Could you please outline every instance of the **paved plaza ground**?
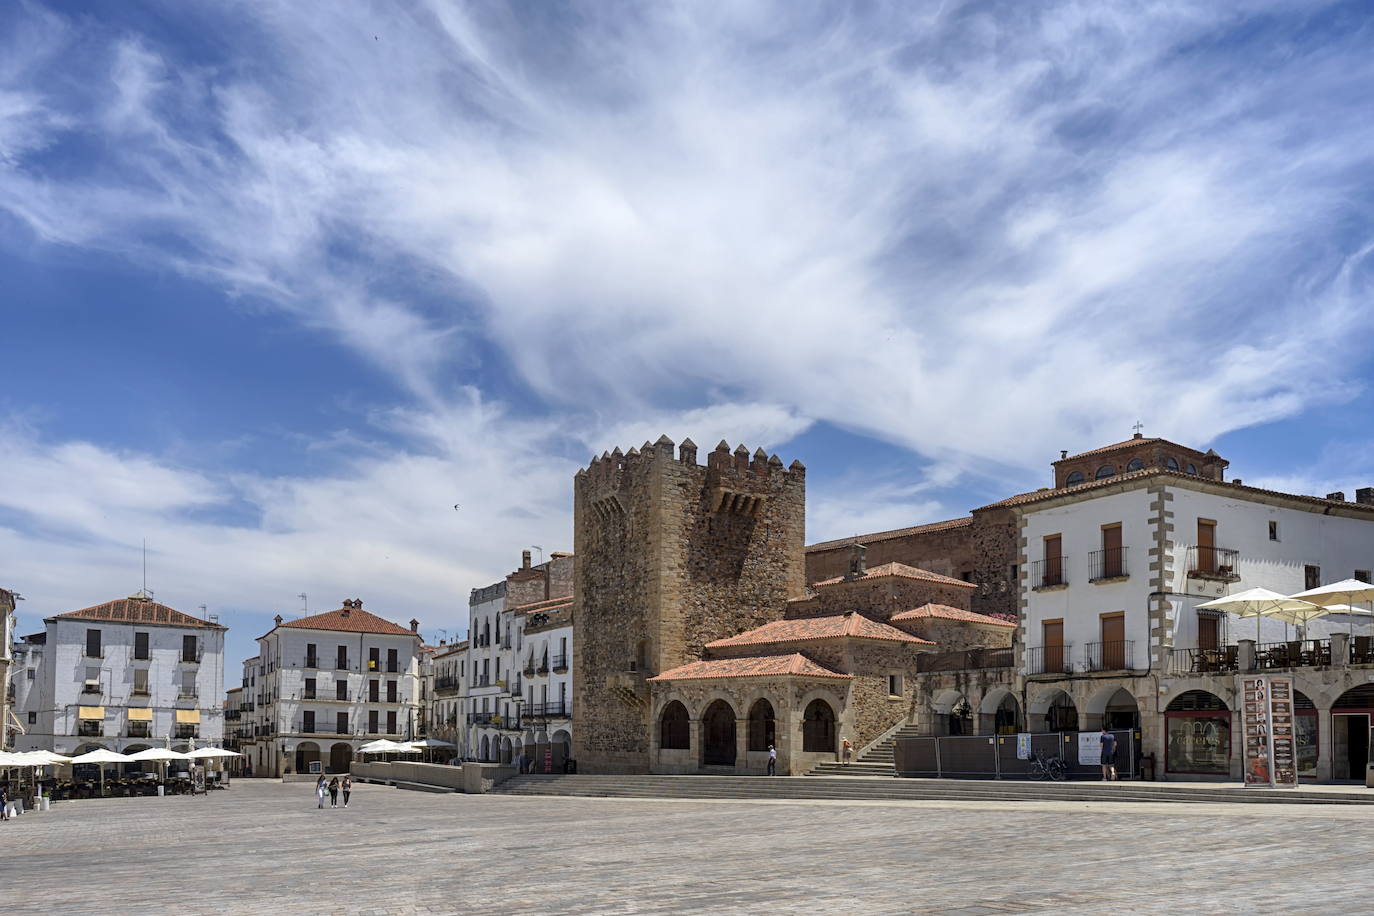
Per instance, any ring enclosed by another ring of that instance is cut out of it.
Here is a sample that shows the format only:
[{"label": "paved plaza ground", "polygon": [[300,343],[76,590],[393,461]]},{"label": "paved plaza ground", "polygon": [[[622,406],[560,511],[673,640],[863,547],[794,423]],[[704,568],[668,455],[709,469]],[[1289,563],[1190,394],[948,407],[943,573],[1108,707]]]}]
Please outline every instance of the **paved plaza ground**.
[{"label": "paved plaza ground", "polygon": [[92,913],[104,914],[721,913],[793,914],[1218,913],[1374,912],[1374,814],[1366,807],[1229,804],[908,802],[902,803],[681,801],[438,795],[359,785],[349,810],[316,810],[311,785],[241,780],[206,797],[146,798],[66,802],[0,825],[0,913],[11,914]]}]

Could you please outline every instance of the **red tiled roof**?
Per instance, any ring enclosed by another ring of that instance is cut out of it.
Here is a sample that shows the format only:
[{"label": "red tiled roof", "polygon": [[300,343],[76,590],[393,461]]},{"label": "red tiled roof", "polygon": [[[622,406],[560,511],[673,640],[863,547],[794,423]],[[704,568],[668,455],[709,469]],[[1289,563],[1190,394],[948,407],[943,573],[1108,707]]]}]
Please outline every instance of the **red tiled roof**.
[{"label": "red tiled roof", "polygon": [[62,613],[54,616],[61,619],[75,618],[111,622],[144,624],[199,628],[228,629],[221,625],[197,618],[143,597],[132,596],[106,602],[92,607]]},{"label": "red tiled roof", "polygon": [[822,617],[790,619],[775,621],[737,635],[707,643],[706,647],[717,647],[798,642],[819,639],[856,638],[927,644],[934,644],[883,623],[874,621],[857,612]]},{"label": "red tiled roof", "polygon": [[837,679],[852,679],[852,675],[836,672],[822,666],[799,653],[781,656],[750,657],[692,662],[648,679],[650,681],[777,676],[790,676]]},{"label": "red tiled roof", "polygon": [[[1124,441],[1066,456],[1054,462],[1071,461],[1079,458],[1086,457],[1131,447],[1135,447],[1168,441],[1158,437],[1144,437],[1140,438],[1132,438]],[[1182,446],[1176,446],[1179,448],[1195,454],[1202,454],[1196,450]],[[1175,443],[1167,443],[1171,445],[1178,445]]]},{"label": "red tiled roof", "polygon": [[512,607],[511,612],[518,614],[526,614],[532,612],[554,610],[572,604],[574,599],[572,595],[568,595]]},{"label": "red tiled roof", "polygon": [[416,632],[363,610],[359,607],[346,608],[281,622],[280,627],[391,635],[418,636]]},{"label": "red tiled roof", "polygon": [[954,519],[887,531],[867,534],[848,538],[820,542],[805,547],[806,552],[817,552],[856,543],[866,544],[918,534],[929,533],[971,526],[972,520],[971,515]]},{"label": "red tiled roof", "polygon": [[937,618],[963,621],[975,623],[1015,628],[1017,623],[937,603],[928,603],[915,609],[892,615],[891,620],[896,621]]},{"label": "red tiled roof", "polygon": [[[867,569],[861,579],[868,579],[888,577],[897,577],[922,580],[970,588],[977,588],[973,584],[937,573],[895,562],[891,562]],[[833,585],[846,581],[845,576],[838,576],[815,583],[815,587]]]},{"label": "red tiled roof", "polygon": [[457,652],[466,650],[468,646],[467,640],[464,640],[446,644],[438,647],[435,653],[435,658],[443,657]]}]

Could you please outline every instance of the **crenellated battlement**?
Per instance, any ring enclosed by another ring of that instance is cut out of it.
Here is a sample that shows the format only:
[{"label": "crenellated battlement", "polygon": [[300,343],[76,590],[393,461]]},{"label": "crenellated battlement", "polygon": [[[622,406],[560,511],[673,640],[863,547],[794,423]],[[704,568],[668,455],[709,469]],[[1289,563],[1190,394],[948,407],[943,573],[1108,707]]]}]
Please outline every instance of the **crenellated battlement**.
[{"label": "crenellated battlement", "polygon": [[[624,453],[619,447],[592,458],[589,464],[574,475],[579,489],[597,493],[618,489],[627,484],[631,475],[637,478],[655,468],[666,469],[670,466],[704,475],[703,484],[708,488],[726,491],[733,495],[764,496],[775,487],[804,479],[806,468],[800,461],[795,460],[787,467],[776,454],[770,455],[760,448],[751,453],[742,443],[732,451],[724,439],[707,455],[705,467],[697,463],[698,446],[689,438],[677,446],[665,434],[655,442],[647,442]],[[738,506],[740,501],[723,498],[715,501],[717,509],[728,504]]]}]

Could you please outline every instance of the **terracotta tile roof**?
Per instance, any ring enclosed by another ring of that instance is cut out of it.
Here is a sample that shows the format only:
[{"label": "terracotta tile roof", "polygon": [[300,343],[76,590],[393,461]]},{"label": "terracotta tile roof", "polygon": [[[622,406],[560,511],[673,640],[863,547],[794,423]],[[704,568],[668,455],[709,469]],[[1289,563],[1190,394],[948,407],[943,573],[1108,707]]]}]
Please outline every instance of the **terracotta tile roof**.
[{"label": "terracotta tile roof", "polygon": [[856,612],[821,617],[790,619],[775,621],[737,635],[707,643],[707,648],[716,647],[784,643],[823,639],[846,638],[871,639],[924,644],[934,644],[883,623],[874,621]]},{"label": "terracotta tile roof", "polygon": [[[861,579],[870,579],[888,577],[896,577],[922,580],[970,588],[977,588],[974,584],[940,574],[899,563],[892,562],[867,569]],[[838,576],[815,583],[815,587],[829,586],[846,581],[844,576]]]},{"label": "terracotta tile roof", "polygon": [[897,621],[935,618],[955,620],[1013,628],[1018,626],[1013,622],[941,604],[928,603],[915,609],[893,615],[890,620]]},{"label": "terracotta tile roof", "polygon": [[821,542],[807,546],[805,552],[817,552],[849,545],[856,542],[866,544],[913,535],[967,527],[972,524],[972,516],[966,516],[954,519],[887,531],[867,534],[846,538]]},{"label": "terracotta tile roof", "polygon": [[280,627],[392,635],[414,636],[418,638],[418,634],[407,628],[363,610],[359,602],[357,606],[345,607],[332,611],[296,619],[282,621]]},{"label": "terracotta tile roof", "polygon": [[109,622],[132,623],[197,628],[226,629],[228,628],[181,612],[144,597],[130,596],[83,609],[61,613],[50,619],[70,619],[74,618]]},{"label": "terracotta tile roof", "polygon": [[554,610],[573,604],[574,597],[569,595],[511,607],[511,612],[518,614],[527,614],[533,612]]},{"label": "terracotta tile roof", "polygon": [[1186,481],[1195,481],[1243,494],[1247,493],[1280,497],[1320,506],[1336,506],[1364,511],[1374,514],[1374,505],[1346,501],[1330,500],[1319,497],[1265,489],[1215,479],[1164,468],[1152,467],[1083,483],[1074,487],[1046,488],[1016,495],[981,508],[992,508],[1024,505],[1069,494],[1089,492],[1116,484],[1157,477],[1170,478]]},{"label": "terracotta tile roof", "polygon": [[[1055,462],[1068,461],[1127,448],[1144,446],[1167,441],[1159,437],[1144,437],[1140,438],[1133,438],[1120,442],[1070,455]],[[1196,450],[1182,446],[1177,447],[1191,453],[1202,454]],[[1175,443],[1167,443],[1171,445],[1178,445]]]},{"label": "terracotta tile roof", "polygon": [[789,676],[836,679],[852,679],[852,675],[835,672],[798,653],[788,655],[698,661],[672,669],[647,680],[651,681],[778,676]]},{"label": "terracotta tile roof", "polygon": [[468,645],[467,640],[447,644],[437,647],[435,654],[435,658],[445,657],[467,649]]}]

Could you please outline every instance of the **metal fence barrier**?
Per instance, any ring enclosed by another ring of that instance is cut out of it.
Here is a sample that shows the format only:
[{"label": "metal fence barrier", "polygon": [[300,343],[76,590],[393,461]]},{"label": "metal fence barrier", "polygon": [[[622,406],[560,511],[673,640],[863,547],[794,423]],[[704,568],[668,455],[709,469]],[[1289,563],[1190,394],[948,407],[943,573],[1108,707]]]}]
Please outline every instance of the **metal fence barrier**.
[{"label": "metal fence barrier", "polygon": [[[1029,779],[1032,761],[1017,758],[1017,735],[998,735],[897,738],[895,750],[896,775],[905,777]],[[1031,734],[1031,753],[1047,759],[1057,756],[1064,759],[1068,779],[1101,779],[1100,764],[1078,762],[1078,731]],[[1130,779],[1139,776],[1140,751],[1139,732],[1135,730],[1111,730],[1117,738],[1116,768],[1119,779]]]}]

